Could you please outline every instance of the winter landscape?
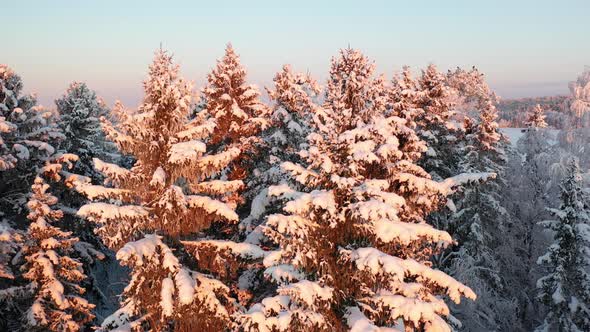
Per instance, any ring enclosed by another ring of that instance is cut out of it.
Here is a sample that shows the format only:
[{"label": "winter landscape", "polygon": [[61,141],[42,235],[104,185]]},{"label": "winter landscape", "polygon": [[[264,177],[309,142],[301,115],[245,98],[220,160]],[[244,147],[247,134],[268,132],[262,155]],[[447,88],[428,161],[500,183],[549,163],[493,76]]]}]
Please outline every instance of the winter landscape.
[{"label": "winter landscape", "polygon": [[[113,94],[108,86],[120,86],[116,76],[103,81],[93,78],[99,71],[80,71],[89,77],[59,87],[59,94],[31,90],[26,73],[40,64],[21,43],[6,43],[0,50],[0,331],[351,331],[355,332],[416,331],[590,331],[590,68],[576,62],[577,72],[554,91],[502,97],[488,78],[477,57],[468,58],[471,64],[438,65],[436,52],[423,65],[377,63],[365,38],[350,37],[351,44],[335,47],[314,72],[294,58],[275,66],[246,63],[241,49],[252,59],[252,45],[237,34],[212,33],[216,61],[205,63],[175,54],[176,39],[145,39],[151,50],[142,55],[135,104],[117,100],[134,98],[122,90]],[[66,60],[69,68],[57,68],[63,77],[94,65],[90,57]],[[128,48],[100,50],[131,63],[133,43]],[[4,13],[24,10],[4,3],[9,10],[0,14],[18,38],[21,27]],[[541,10],[554,11],[552,3],[542,3],[526,20],[543,19]],[[588,3],[572,1],[570,11],[588,12]],[[57,19],[57,13],[36,2],[46,19]],[[85,17],[89,12],[82,4],[66,9]],[[185,73],[185,65],[207,73],[197,78]],[[69,40],[68,51],[83,47],[87,41]],[[91,21],[72,34],[91,34]],[[124,37],[136,18],[118,27]],[[590,48],[580,48],[580,58],[590,61]],[[375,49],[379,59],[394,56],[386,51]],[[289,49],[274,50],[289,60]],[[67,21],[46,28],[68,27]],[[273,73],[263,80],[256,72]],[[149,10],[166,10],[160,3]],[[377,3],[362,7],[379,10]],[[41,63],[51,69],[53,59]],[[361,7],[344,2],[351,10]],[[122,77],[130,73],[119,66]],[[587,19],[580,26],[590,30]]]}]

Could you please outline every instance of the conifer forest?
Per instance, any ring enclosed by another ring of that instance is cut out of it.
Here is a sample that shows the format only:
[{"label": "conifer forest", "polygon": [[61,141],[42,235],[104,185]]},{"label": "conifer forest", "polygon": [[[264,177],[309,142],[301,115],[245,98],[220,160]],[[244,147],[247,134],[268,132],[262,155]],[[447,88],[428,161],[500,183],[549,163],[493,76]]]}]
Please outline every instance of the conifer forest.
[{"label": "conifer forest", "polygon": [[277,332],[298,331],[407,332],[495,331],[590,332],[590,68],[571,78],[568,96],[501,100],[478,67],[442,69],[433,64],[419,68],[400,65],[381,73],[371,55],[351,46],[334,51],[324,80],[318,80],[305,69],[285,64],[265,87],[255,86],[237,48],[228,43],[216,63],[198,64],[210,69],[205,79],[185,76],[173,50],[157,46],[143,74],[142,97],[140,104],[107,103],[89,83],[73,82],[50,105],[42,106],[27,86],[27,79],[8,63],[0,65],[0,331],[242,331]]}]

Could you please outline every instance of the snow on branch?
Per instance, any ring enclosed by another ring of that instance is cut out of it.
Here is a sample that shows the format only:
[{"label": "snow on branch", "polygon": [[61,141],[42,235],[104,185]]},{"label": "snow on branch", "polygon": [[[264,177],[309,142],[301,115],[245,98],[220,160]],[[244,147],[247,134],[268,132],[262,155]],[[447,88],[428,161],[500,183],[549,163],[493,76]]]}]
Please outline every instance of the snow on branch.
[{"label": "snow on branch", "polygon": [[109,182],[115,185],[121,184],[123,181],[128,180],[132,173],[128,170],[115,164],[108,163],[96,158],[93,159],[95,169],[104,174],[108,178]]},{"label": "snow on branch", "polygon": [[290,264],[280,264],[267,267],[264,272],[265,277],[278,284],[283,284],[304,279],[305,275],[294,266]]},{"label": "snow on branch", "polygon": [[219,172],[231,163],[235,158],[239,156],[241,152],[240,149],[234,147],[226,150],[220,153],[202,156],[197,162],[197,167],[205,171],[204,174],[205,177],[215,174]]},{"label": "snow on branch", "polygon": [[198,118],[187,124],[188,129],[179,132],[175,135],[182,140],[188,139],[192,140],[193,139],[203,139],[209,137],[213,132],[216,126],[215,122],[213,120],[209,120],[201,124],[202,119]]},{"label": "snow on branch", "polygon": [[207,213],[219,216],[229,221],[238,221],[238,216],[232,207],[218,200],[216,200],[206,196],[195,195],[186,196],[189,207],[195,207],[200,208],[206,211]]},{"label": "snow on branch", "polygon": [[[147,234],[144,238],[134,242],[130,242],[117,251],[116,258],[122,262],[127,264],[130,260],[134,260],[134,264],[141,265],[151,262],[160,264],[171,272],[175,272],[180,266],[178,259],[173,254],[170,248],[162,242],[160,236],[153,234]],[[161,253],[164,258],[161,262],[157,257],[157,253]]]},{"label": "snow on branch", "polygon": [[490,172],[482,172],[478,173],[463,173],[446,179],[439,183],[439,187],[444,195],[449,195],[453,193],[459,189],[459,187],[472,183],[483,182],[494,179],[497,177],[496,173]]},{"label": "snow on branch", "polygon": [[200,240],[198,241],[181,241],[182,244],[190,249],[197,250],[201,247],[208,247],[208,246],[216,248],[219,250],[228,250],[233,254],[241,257],[247,259],[257,259],[265,257],[265,251],[256,245],[240,242],[240,243],[231,241],[223,240]]},{"label": "snow on branch", "polygon": [[315,190],[310,193],[306,193],[302,194],[294,200],[288,202],[285,206],[284,211],[289,212],[295,214],[303,214],[315,208],[320,208],[326,210],[332,214],[336,214],[337,210],[334,194],[330,191],[320,190]]},{"label": "snow on branch", "polygon": [[254,305],[244,314],[238,315],[238,319],[242,326],[247,329],[254,329],[261,332],[282,331],[290,331],[291,327],[296,325],[305,327],[310,330],[321,329],[325,329],[328,325],[323,315],[318,312],[320,308],[319,304],[325,304],[332,300],[333,293],[333,289],[329,287],[322,287],[316,282],[303,280],[296,283],[279,287],[277,296],[264,298],[261,302]]},{"label": "snow on branch", "polygon": [[191,185],[191,190],[201,193],[212,194],[224,194],[230,192],[234,192],[244,187],[243,181],[239,180],[226,181],[222,180],[210,180]]},{"label": "snow on branch", "polygon": [[318,224],[310,220],[297,215],[289,216],[284,215],[280,214],[273,214],[268,217],[267,225],[270,226],[278,232],[278,233],[286,235],[297,235],[298,237],[305,238],[309,231],[318,227]]},{"label": "snow on branch", "polygon": [[306,280],[302,280],[295,283],[289,284],[279,287],[278,293],[282,295],[288,295],[298,302],[304,304],[310,308],[317,308],[317,302],[327,302],[332,300],[334,288],[321,285],[317,282]]},{"label": "snow on branch", "polygon": [[399,295],[385,290],[381,290],[368,301],[376,305],[384,308],[392,319],[401,318],[406,322],[410,322],[415,326],[419,326],[424,323],[424,332],[451,332],[449,325],[441,316],[447,316],[449,313],[449,309],[443,300],[438,298],[432,298],[427,300],[423,300],[417,297],[406,296],[408,294]]},{"label": "snow on branch", "polygon": [[340,252],[346,259],[354,263],[359,270],[368,272],[374,275],[389,275],[402,284],[407,276],[414,276],[421,280],[435,284],[444,289],[451,300],[459,304],[462,296],[475,300],[476,296],[474,292],[469,288],[443,272],[426,266],[412,259],[404,259],[386,254],[377,249],[370,247],[351,250],[341,249]]},{"label": "snow on branch", "polygon": [[108,199],[125,200],[132,195],[132,191],[126,189],[108,188],[103,186],[86,184],[79,184],[75,186],[75,190],[82,194],[90,200],[101,199]]},{"label": "snow on branch", "polygon": [[140,229],[142,229],[141,225],[145,223],[149,218],[149,211],[142,206],[132,205],[128,205],[120,206],[112,204],[95,202],[97,203],[89,203],[84,205],[78,210],[77,215],[86,219],[92,222],[98,223],[100,227],[95,230],[102,237],[105,244],[110,247],[115,247],[121,245]]},{"label": "snow on branch", "polygon": [[281,164],[281,168],[290,173],[296,181],[300,183],[305,185],[319,177],[317,173],[301,166],[297,164],[290,162],[285,162]]},{"label": "snow on branch", "polygon": [[80,216],[95,222],[104,223],[123,219],[140,220],[147,218],[149,214],[148,210],[141,206],[131,205],[118,206],[113,204],[96,202],[97,203],[89,203],[84,205],[79,209],[77,214]]},{"label": "snow on branch", "polygon": [[348,327],[350,328],[350,332],[404,332],[403,326],[390,328],[386,327],[379,327],[373,324],[372,321],[367,318],[358,307],[348,307],[345,317],[347,322]]},{"label": "snow on branch", "polygon": [[206,146],[203,142],[196,140],[192,140],[190,141],[173,144],[170,149],[169,154],[168,161],[173,164],[183,164],[189,162],[196,161],[206,150]]},{"label": "snow on branch", "polygon": [[454,242],[450,234],[444,231],[438,230],[430,225],[425,223],[416,223],[416,224],[394,221],[387,219],[380,219],[374,222],[374,232],[377,238],[386,243],[396,242],[403,245],[407,245],[415,241],[420,240],[425,238],[432,242],[441,242],[446,245],[450,245]]}]

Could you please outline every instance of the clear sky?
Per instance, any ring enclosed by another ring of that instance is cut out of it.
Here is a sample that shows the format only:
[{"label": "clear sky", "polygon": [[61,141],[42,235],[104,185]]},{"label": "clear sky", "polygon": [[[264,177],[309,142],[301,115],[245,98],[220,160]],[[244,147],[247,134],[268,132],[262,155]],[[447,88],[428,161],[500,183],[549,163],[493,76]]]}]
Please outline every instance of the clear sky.
[{"label": "clear sky", "polygon": [[326,79],[330,57],[336,54],[339,48],[350,46],[361,50],[377,63],[378,71],[390,75],[406,64],[419,69],[431,62],[446,70],[456,66],[470,67],[475,65],[486,74],[492,87],[504,98],[560,94],[567,94],[567,83],[575,78],[590,62],[590,0],[575,0],[415,1],[342,0],[242,1],[219,0],[203,1],[123,1],[0,0],[0,20],[3,30],[0,45],[0,62],[10,65],[23,77],[26,91],[37,93],[41,102],[47,106],[66,89],[70,81],[85,81],[109,103],[119,99],[132,107],[141,99],[141,84],[154,51],[161,44],[175,55],[185,77],[194,81],[199,88],[205,83],[207,73],[223,53],[225,44],[230,41],[242,57],[242,62],[248,69],[250,81],[259,85],[268,85],[283,63],[291,63],[296,70],[309,71],[322,82]]}]

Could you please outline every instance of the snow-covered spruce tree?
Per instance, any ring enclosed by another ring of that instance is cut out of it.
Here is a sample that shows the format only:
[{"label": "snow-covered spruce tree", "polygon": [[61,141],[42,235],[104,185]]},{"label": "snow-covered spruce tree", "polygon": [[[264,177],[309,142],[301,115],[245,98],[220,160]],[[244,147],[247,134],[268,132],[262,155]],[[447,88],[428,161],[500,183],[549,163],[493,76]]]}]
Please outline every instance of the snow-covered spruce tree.
[{"label": "snow-covered spruce tree", "polygon": [[47,180],[59,181],[62,161],[69,163],[77,157],[71,155],[61,155],[40,170],[41,175],[35,178],[30,199],[27,204],[29,212],[27,218],[31,221],[27,233],[27,239],[23,247],[23,256],[26,261],[22,267],[23,277],[32,283],[33,295],[33,301],[26,313],[25,322],[28,329],[34,331],[79,331],[84,330],[85,324],[93,320],[92,310],[94,306],[81,296],[86,290],[79,285],[86,277],[82,268],[82,263],[70,257],[74,252],[73,246],[77,242],[77,238],[71,236],[71,232],[64,232],[53,224],[63,216],[62,211],[53,208],[57,202],[57,198],[48,191],[50,187]]},{"label": "snow-covered spruce tree", "polygon": [[[494,94],[490,90],[482,73],[474,67],[468,71],[459,67],[447,73],[446,80],[448,87],[446,98],[452,109],[447,125],[452,136],[452,147],[447,147],[445,153],[453,155],[453,159],[446,159],[449,164],[447,169],[457,173],[466,172],[482,172],[483,170],[472,167],[466,157],[478,156],[477,152],[471,155],[468,153],[479,148],[474,142],[478,138],[476,132],[483,127],[478,127],[478,120],[483,111],[492,106],[496,99]],[[463,205],[462,201],[466,196],[466,191],[461,190],[447,198],[447,203],[444,207],[428,216],[428,222],[438,229],[445,230],[454,238],[464,236],[464,222],[460,216]],[[447,272],[451,272],[452,259],[461,246],[463,238],[461,238],[458,246],[454,246],[434,257],[433,264]],[[457,234],[462,226],[463,234]],[[483,297],[479,295],[479,303]],[[494,169],[488,170],[493,173]]]},{"label": "snow-covered spruce tree", "polygon": [[423,110],[418,105],[421,98],[421,92],[419,88],[417,80],[412,77],[410,67],[404,65],[402,72],[394,76],[392,80],[392,83],[388,90],[389,94],[387,100],[386,108],[393,115],[397,116],[406,120],[409,127],[415,130],[417,119],[422,116]]},{"label": "snow-covered spruce tree", "polygon": [[527,128],[537,128],[541,129],[549,127],[546,121],[545,111],[540,104],[536,104],[528,113],[527,111],[527,117],[525,123],[524,123]]},{"label": "snow-covered spruce tree", "polygon": [[26,202],[26,195],[40,167],[42,167],[45,160],[55,152],[55,147],[58,141],[64,138],[59,129],[56,122],[59,115],[55,112],[36,105],[36,99],[30,95],[22,95],[23,84],[21,78],[12,71],[8,66],[0,64],[0,210],[18,212]]},{"label": "snow-covered spruce tree", "polygon": [[17,160],[13,153],[12,146],[9,141],[10,140],[9,135],[16,130],[16,126],[9,121],[8,122],[3,115],[0,119],[0,171],[5,171],[12,168],[16,167]]},{"label": "snow-covered spruce tree", "polygon": [[525,122],[526,127],[529,128],[547,128],[547,124],[545,120],[545,116],[543,108],[538,104],[536,104],[534,108],[527,114],[527,118]]},{"label": "snow-covered spruce tree", "polygon": [[[137,162],[130,170],[95,159],[95,167],[106,176],[105,186],[97,186],[79,181],[76,186],[78,190],[94,201],[81,207],[77,214],[98,224],[97,231],[106,245],[117,250],[117,259],[131,269],[131,279],[123,294],[122,308],[102,323],[103,330],[125,325],[134,330],[162,331],[172,329],[184,331],[193,330],[222,330],[230,326],[230,315],[235,303],[228,295],[230,291],[228,287],[210,275],[190,270],[189,266],[204,272],[216,273],[232,266],[220,259],[219,252],[233,248],[230,241],[197,241],[181,242],[182,238],[199,239],[212,222],[236,222],[238,218],[232,207],[219,200],[225,195],[230,195],[242,185],[242,181],[207,180],[220,172],[241,153],[237,147],[231,147],[217,154],[210,154],[204,141],[218,130],[214,121],[199,113],[193,120],[188,119],[191,108],[191,84],[178,77],[178,65],[173,64],[171,56],[160,49],[156,54],[144,87],[145,95],[143,103],[135,111],[125,110],[118,104],[114,111],[118,121],[115,125],[105,118],[103,123],[107,136],[125,153],[133,156]],[[183,247],[195,255],[194,260],[184,253]]]},{"label": "snow-covered spruce tree", "polygon": [[3,218],[0,222],[0,331],[17,331],[22,325],[22,321],[19,320],[22,310],[22,308],[31,296],[32,290],[30,285],[23,285],[22,281],[19,277],[17,264],[13,264],[13,260],[19,253],[25,237],[22,230],[13,228],[7,219]]},{"label": "snow-covered spruce tree", "polygon": [[447,84],[451,90],[450,91],[453,109],[453,114],[457,120],[461,120],[466,117],[476,119],[480,117],[480,113],[490,104],[497,105],[499,97],[491,90],[486,81],[485,75],[475,66],[468,70],[458,67],[454,70],[449,70],[447,74]]},{"label": "snow-covered spruce tree", "polygon": [[[551,148],[549,141],[550,137],[545,129],[547,125],[545,118],[543,109],[537,104],[527,116],[526,125],[527,126],[526,133],[521,137],[517,143],[517,148],[521,155],[523,172],[524,182],[519,186],[526,190],[532,190],[533,197],[529,200],[532,207],[530,210],[537,212],[547,205],[545,199],[547,177],[549,172],[548,169],[551,159],[549,155]],[[540,216],[536,214],[528,223],[535,224],[534,218],[538,220]],[[538,206],[537,203],[543,203]]]},{"label": "snow-covered spruce tree", "polygon": [[[299,188],[296,181],[291,180],[287,173],[281,169],[281,163],[288,161],[300,163],[302,159],[299,155],[299,151],[307,148],[307,136],[310,132],[310,121],[313,110],[319,106],[313,101],[320,90],[318,84],[308,75],[293,72],[290,66],[285,65],[281,71],[274,76],[274,89],[267,89],[269,95],[274,103],[271,114],[269,127],[260,134],[264,142],[259,147],[254,168],[246,179],[247,189],[244,194],[247,202],[251,202],[249,215],[241,220],[240,225],[241,234],[245,237],[244,242],[250,244],[254,244],[266,249],[276,248],[276,244],[269,240],[264,234],[264,230],[267,216],[281,211],[282,202],[269,194],[269,188],[274,185],[285,184]],[[242,303],[254,302],[273,292],[276,287],[265,280],[264,267],[261,260],[256,260],[244,269],[244,273],[240,275],[238,286],[248,297],[247,301]]]},{"label": "snow-covered spruce tree", "polygon": [[[557,144],[552,146],[563,155],[567,157],[569,154],[577,157],[582,170],[590,167],[590,153],[586,153],[590,147],[590,123],[589,121],[586,127],[578,128],[568,128],[565,130],[560,130],[557,134],[555,138]],[[590,121],[590,112],[586,113]]]},{"label": "snow-covered spruce tree", "polygon": [[[12,258],[18,250],[22,241],[21,234],[16,232],[5,217],[4,209],[0,206],[0,329],[9,329],[10,320],[8,317],[11,315],[10,310],[15,309],[10,307],[10,303],[13,302],[10,290],[10,283],[15,277],[11,262]],[[6,119],[8,109],[16,103],[15,98],[13,98],[9,80],[13,79],[14,75],[6,65],[0,65],[0,180],[5,181],[1,174],[10,169],[16,167],[17,161],[12,146],[13,142],[11,142],[13,132],[16,130],[16,126]],[[0,187],[4,193],[4,186],[0,183]]]},{"label": "snow-covered spruce tree", "polygon": [[36,105],[36,100],[32,95],[22,95],[23,84],[21,78],[12,71],[8,66],[0,64],[0,218],[4,225],[0,242],[0,260],[2,275],[0,279],[0,329],[12,330],[22,324],[14,321],[13,317],[18,317],[23,299],[30,295],[30,287],[22,287],[16,271],[9,264],[21,247],[23,238],[21,222],[25,219],[22,213],[27,200],[27,194],[39,169],[53,152],[55,143],[64,136],[60,134],[55,122],[57,114]]},{"label": "snow-covered spruce tree", "polygon": [[[240,150],[239,156],[231,161],[229,165],[220,178],[232,180],[245,180],[252,168],[252,160],[258,146],[261,142],[259,134],[268,125],[268,108],[259,101],[259,90],[255,86],[246,84],[246,71],[240,62],[239,56],[235,52],[231,44],[228,44],[225,50],[225,54],[208,76],[208,83],[203,91],[206,107],[204,111],[217,122],[217,129],[210,138],[214,152],[220,152],[230,149],[236,148]],[[238,203],[243,203],[243,198],[237,197],[231,200]]]},{"label": "snow-covered spruce tree", "polygon": [[590,201],[581,186],[580,170],[576,160],[573,157],[568,166],[567,174],[561,185],[561,203],[558,209],[550,209],[556,220],[543,221],[539,223],[554,233],[554,241],[546,253],[538,259],[538,263],[548,268],[548,274],[538,280],[537,285],[540,292],[539,297],[548,310],[545,320],[535,331],[590,331],[590,277],[589,273],[590,265]]},{"label": "snow-covered spruce tree", "polygon": [[[13,97],[9,80],[14,79],[14,74],[4,65],[0,65],[0,174],[12,168],[16,167],[17,161],[12,147],[13,141],[11,141],[13,132],[16,131],[16,126],[5,118],[8,112],[9,107],[13,107],[16,102]],[[11,257],[16,251],[18,241],[15,238],[16,234],[13,229],[4,218],[4,211],[0,209],[0,278],[14,279],[14,274],[9,264]],[[3,182],[4,180],[1,174],[0,178]],[[0,184],[0,188],[5,187]]]},{"label": "snow-covered spruce tree", "polygon": [[[551,137],[546,129],[535,127],[535,123],[543,124],[543,121],[530,121],[523,136],[516,143],[516,148],[511,151],[505,174],[505,181],[510,184],[510,190],[505,190],[504,204],[510,213],[513,221],[506,230],[504,237],[504,244],[497,252],[504,257],[503,267],[505,283],[513,285],[512,292],[517,302],[517,317],[518,329],[529,331],[533,329],[543,317],[543,311],[535,297],[535,282],[540,276],[540,269],[535,260],[544,250],[546,238],[537,222],[550,216],[545,207],[553,205],[557,198],[558,184],[555,179],[562,178],[554,175],[553,164],[559,161],[559,153],[550,143]],[[539,115],[529,114],[531,118]]]},{"label": "snow-covered spruce tree", "polygon": [[[467,148],[473,142],[469,142],[468,136],[476,127],[477,119],[489,100],[493,100],[494,95],[489,90],[483,76],[475,67],[468,71],[458,67],[456,70],[447,72],[446,83],[448,87],[446,95],[447,106],[452,107],[451,111],[447,112],[448,118],[446,122],[447,132],[447,137],[436,138],[445,141],[449,146],[444,147],[444,154],[452,156],[451,158],[443,158],[447,172],[454,172],[448,176],[466,171],[461,166],[461,161],[465,157]],[[455,219],[456,208],[454,202],[462,199],[464,193],[458,192],[448,198],[447,203],[443,208],[429,215],[427,220],[435,227],[448,232],[454,237],[458,226]],[[453,251],[446,250],[440,255],[435,256],[434,262],[436,266],[445,269],[448,265],[448,253]]]},{"label": "snow-covered spruce tree", "polygon": [[264,233],[279,244],[280,249],[267,255],[264,261],[268,278],[279,284],[276,296],[268,297],[251,307],[247,313],[239,317],[242,330],[259,331],[351,330],[356,331],[377,330],[377,326],[404,326],[406,331],[450,331],[444,318],[449,312],[444,300],[437,295],[445,295],[458,302],[462,296],[475,298],[475,294],[468,288],[442,272],[431,268],[427,259],[443,245],[453,242],[448,234],[433,228],[424,222],[425,215],[438,207],[444,195],[448,193],[450,181],[440,184],[431,180],[428,174],[415,163],[426,148],[403,118],[385,115],[385,104],[375,99],[384,94],[376,91],[372,64],[358,50],[346,49],[332,63],[324,107],[317,109],[313,115],[313,133],[309,135],[309,147],[301,154],[308,166],[287,162],[282,165],[304,188],[300,192],[283,185],[270,188],[271,194],[290,198],[282,213],[269,216]]},{"label": "snow-covered spruce tree", "polygon": [[[100,183],[104,178],[93,166],[93,158],[97,158],[107,161],[115,161],[116,157],[114,144],[107,140],[101,127],[100,118],[109,116],[109,111],[101,100],[97,97],[95,92],[89,89],[85,83],[74,82],[55,103],[60,114],[59,125],[65,136],[59,147],[60,151],[76,155],[78,159],[72,170],[62,171],[62,176],[67,179],[74,175],[88,177],[93,183]],[[95,249],[102,247],[100,239],[93,231],[84,220],[76,216],[76,211],[88,201],[84,196],[67,186],[67,180],[52,185],[52,192],[58,197],[64,216],[59,225],[64,229],[70,231],[81,240],[77,243],[76,248],[80,250],[82,255],[85,269],[89,275],[88,279],[94,287],[88,291],[89,296],[98,295],[104,302],[105,298],[102,292],[96,287],[99,282],[94,276],[95,258],[102,260],[106,256]],[[101,251],[108,253],[104,246]]]},{"label": "snow-covered spruce tree", "polygon": [[12,257],[17,251],[20,246],[20,242],[22,242],[22,234],[11,227],[7,220],[3,219],[0,223],[0,278],[9,279],[14,279],[14,273],[11,268],[10,263]]},{"label": "snow-covered spruce tree", "polygon": [[99,119],[103,116],[108,116],[108,110],[102,101],[98,99],[95,92],[89,89],[85,83],[74,82],[70,85],[65,94],[55,101],[60,116],[59,125],[62,131],[65,136],[65,140],[60,144],[60,150],[77,155],[80,158],[73,171],[78,174],[90,177],[95,180],[100,179],[100,175],[94,168],[92,162],[93,158],[99,158],[107,161],[112,150],[112,144],[106,141]]},{"label": "snow-covered spruce tree", "polygon": [[478,300],[474,302],[464,302],[454,307],[453,313],[462,323],[463,331],[474,331],[510,330],[515,318],[513,301],[502,277],[502,260],[497,250],[502,246],[505,227],[509,221],[509,216],[502,204],[501,194],[505,188],[503,180],[504,166],[506,161],[502,138],[498,131],[497,112],[493,102],[493,94],[482,80],[472,96],[478,101],[475,109],[479,110],[479,118],[466,129],[466,138],[467,144],[463,153],[464,157],[460,164],[460,171],[467,173],[487,172],[496,174],[495,179],[489,179],[481,184],[465,187],[459,196],[455,198],[455,212],[451,217],[450,230],[459,243],[452,252],[449,266],[445,268],[452,276],[468,284],[478,295]]},{"label": "snow-covered spruce tree", "polygon": [[[246,200],[252,202],[249,216],[242,220],[241,225],[245,234],[250,234],[257,226],[261,224],[268,214],[279,212],[280,204],[271,204],[268,194],[268,187],[280,184],[287,183],[289,176],[279,167],[284,161],[301,162],[299,151],[307,147],[307,136],[310,132],[310,121],[314,108],[318,107],[313,98],[320,92],[319,84],[308,75],[293,72],[289,65],[285,65],[281,71],[274,76],[274,89],[267,89],[269,95],[274,103],[270,117],[269,127],[261,134],[263,143],[256,158],[257,162],[254,169],[246,180],[247,191],[245,193]],[[262,235],[260,228],[249,238],[249,242],[257,242]]]},{"label": "snow-covered spruce tree", "polygon": [[421,76],[418,81],[419,85],[419,100],[417,106],[422,110],[417,119],[418,128],[417,132],[420,138],[425,141],[428,149],[419,164],[436,180],[441,180],[458,174],[457,168],[459,161],[459,155],[454,147],[457,135],[453,132],[456,130],[450,121],[453,114],[453,97],[454,91],[447,83],[447,78],[437,69],[435,65],[431,64],[423,71]]}]

